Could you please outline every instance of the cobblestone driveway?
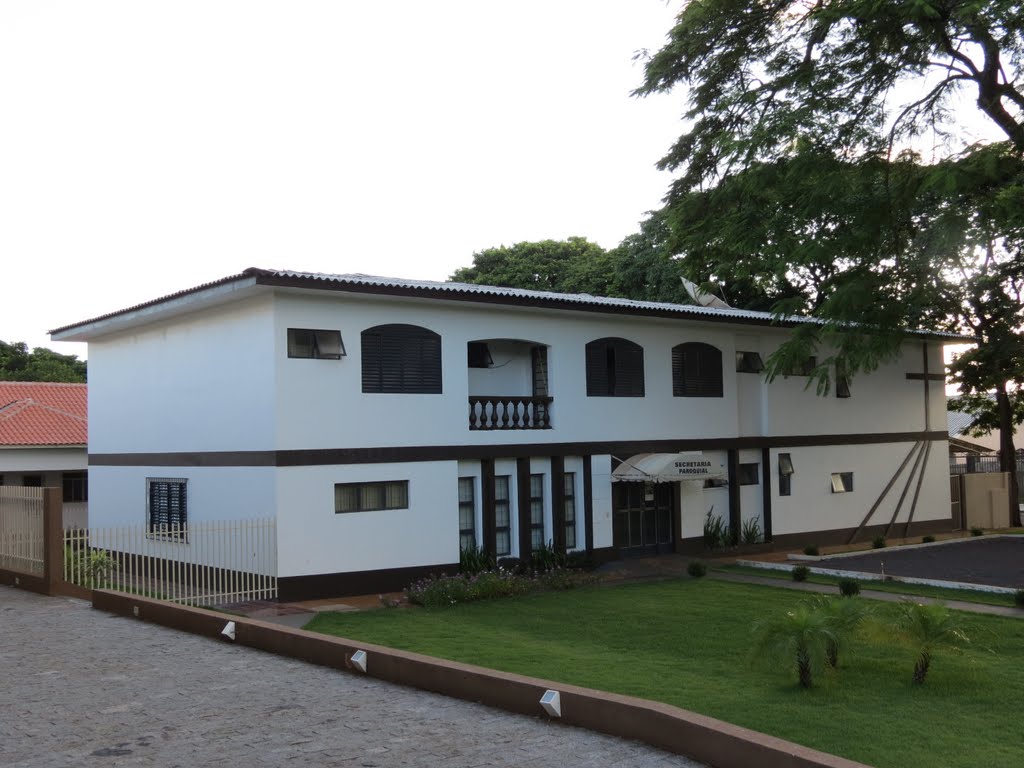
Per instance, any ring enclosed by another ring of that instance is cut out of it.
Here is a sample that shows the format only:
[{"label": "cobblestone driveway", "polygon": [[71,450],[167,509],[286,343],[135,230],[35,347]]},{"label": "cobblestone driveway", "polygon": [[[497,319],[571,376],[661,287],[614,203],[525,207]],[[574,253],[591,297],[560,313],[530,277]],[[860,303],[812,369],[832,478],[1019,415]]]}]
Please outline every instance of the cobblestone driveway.
[{"label": "cobblestone driveway", "polygon": [[292,765],[314,768],[322,766],[645,766],[699,768],[698,764],[642,745],[397,686],[94,611],[84,602],[39,596],[0,585],[0,767],[162,766],[237,768]]}]

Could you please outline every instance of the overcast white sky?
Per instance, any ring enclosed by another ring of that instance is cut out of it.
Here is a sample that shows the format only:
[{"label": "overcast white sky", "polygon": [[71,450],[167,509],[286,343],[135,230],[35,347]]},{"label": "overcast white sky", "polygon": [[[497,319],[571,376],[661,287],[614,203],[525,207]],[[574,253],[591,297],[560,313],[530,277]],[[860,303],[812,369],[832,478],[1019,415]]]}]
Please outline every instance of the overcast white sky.
[{"label": "overcast white sky", "polygon": [[85,345],[50,342],[45,331],[237,272],[248,266],[443,279],[480,249],[513,242],[580,235],[610,248],[636,229],[646,211],[658,207],[671,179],[653,167],[681,131],[682,97],[630,98],[643,73],[634,51],[660,48],[680,3],[661,0],[467,0],[328,2],[81,0],[3,0],[0,14],[0,338],[85,355]]}]

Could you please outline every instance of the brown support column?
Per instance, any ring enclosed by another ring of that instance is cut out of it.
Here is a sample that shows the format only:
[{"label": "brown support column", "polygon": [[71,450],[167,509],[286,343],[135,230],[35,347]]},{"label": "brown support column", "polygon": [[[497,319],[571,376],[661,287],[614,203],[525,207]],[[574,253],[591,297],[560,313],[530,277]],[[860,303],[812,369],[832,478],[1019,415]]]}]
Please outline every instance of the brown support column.
[{"label": "brown support column", "polygon": [[763,506],[762,513],[763,533],[764,541],[769,543],[772,539],[772,489],[771,480],[772,474],[770,460],[770,450],[767,446],[762,449],[762,480]]},{"label": "brown support column", "polygon": [[482,549],[492,556],[496,555],[495,506],[495,471],[493,459],[481,459],[481,466],[482,525]]},{"label": "brown support column", "polygon": [[565,553],[565,519],[564,515],[565,509],[564,484],[564,456],[553,456],[551,460],[552,515],[552,540],[555,551]]},{"label": "brown support column", "polygon": [[519,543],[519,559],[525,563],[529,561],[532,548],[530,494],[530,458],[517,458],[517,483]]},{"label": "brown support column", "polygon": [[727,454],[728,482],[729,516],[730,539],[733,544],[738,543],[742,523],[740,497],[740,488],[738,478],[738,449],[728,449]]},{"label": "brown support column", "polygon": [[592,553],[593,549],[593,496],[592,457],[588,455],[583,457],[583,489],[584,511],[585,541],[585,548],[587,553]]},{"label": "brown support column", "polygon": [[43,494],[44,556],[44,577],[47,594],[54,595],[59,593],[63,575],[63,511],[62,488],[44,488]]}]

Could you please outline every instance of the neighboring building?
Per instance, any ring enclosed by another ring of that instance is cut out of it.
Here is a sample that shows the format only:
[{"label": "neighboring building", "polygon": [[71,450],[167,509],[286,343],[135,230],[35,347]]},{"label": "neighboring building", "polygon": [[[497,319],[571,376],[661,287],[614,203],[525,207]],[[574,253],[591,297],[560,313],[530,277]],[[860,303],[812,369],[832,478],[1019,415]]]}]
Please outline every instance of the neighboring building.
[{"label": "neighboring building", "polygon": [[16,486],[59,487],[63,489],[65,527],[85,527],[88,517],[87,436],[87,384],[32,382],[0,382],[0,485]]},{"label": "neighboring building", "polygon": [[[912,508],[915,533],[951,528],[942,344],[955,338],[928,333],[908,334],[904,356],[819,398],[800,370],[767,384],[761,364],[804,318],[776,324],[767,313],[446,283],[249,269],[243,273],[51,332],[55,340],[89,341],[90,395],[90,479],[96,525],[277,517],[280,598],[378,591],[402,587],[421,574],[458,563],[460,547],[475,544],[499,555],[524,556],[548,540],[560,549],[589,551],[595,558],[699,549],[708,511],[738,528],[753,519],[769,539],[784,543],[840,541],[856,530],[916,445],[922,482],[900,510],[896,523],[905,524]],[[903,478],[869,521],[864,536],[885,530]]]},{"label": "neighboring building", "polygon": [[[975,415],[951,409],[948,413],[948,430],[951,452],[969,454],[999,453],[1000,447],[1000,432],[997,428],[979,436],[970,435],[969,431],[975,420]],[[1024,437],[1018,428],[1014,433],[1014,444],[1017,451],[1024,447]]]}]

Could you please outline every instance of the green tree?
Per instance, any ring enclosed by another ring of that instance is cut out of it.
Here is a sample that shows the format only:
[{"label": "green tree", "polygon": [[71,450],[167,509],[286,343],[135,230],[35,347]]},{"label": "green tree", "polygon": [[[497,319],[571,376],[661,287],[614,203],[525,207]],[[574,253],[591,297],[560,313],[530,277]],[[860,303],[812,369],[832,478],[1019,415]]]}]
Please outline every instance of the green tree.
[{"label": "green tree", "polygon": [[969,641],[955,614],[942,604],[922,604],[909,601],[899,603],[899,613],[896,620],[895,629],[900,640],[914,649],[916,656],[912,680],[916,684],[923,684],[929,670],[935,651],[948,650],[960,653]]},{"label": "green tree", "polygon": [[78,360],[77,356],[60,354],[46,348],[38,347],[29,352],[27,345],[23,342],[7,343],[0,340],[0,380],[15,381],[71,382],[80,384],[86,381],[87,367],[85,361]]},{"label": "green tree", "polygon": [[754,658],[763,660],[776,659],[795,662],[799,683],[802,688],[812,688],[814,671],[819,668],[828,646],[837,640],[836,631],[823,612],[807,604],[802,604],[783,615],[760,623],[755,628]]},{"label": "green tree", "polygon": [[820,594],[813,602],[815,609],[821,612],[832,631],[832,635],[826,639],[825,657],[828,664],[832,669],[838,668],[839,652],[848,645],[853,636],[862,625],[868,613],[864,601],[857,597],[837,598]]},{"label": "green tree", "polygon": [[[1013,468],[1013,398],[1024,362],[1019,333],[1020,220],[1024,195],[1019,168],[1024,146],[1024,12],[1019,3],[996,0],[974,2],[847,0],[782,1],[695,0],[684,5],[664,47],[648,59],[639,96],[687,87],[686,130],[659,165],[678,174],[665,201],[672,249],[680,254],[687,276],[724,285],[726,296],[751,290],[778,313],[816,314],[824,325],[800,328],[769,364],[770,376],[824,342],[836,353],[820,356],[815,378],[822,393],[839,365],[847,375],[873,368],[899,350],[902,329],[925,326],[971,333],[981,339],[978,348],[960,359],[953,372],[974,407],[983,408],[984,392],[997,393],[988,417],[1000,422],[1004,471]],[[958,152],[953,141],[965,120],[965,96],[974,96],[978,116],[1001,131],[1008,141]],[[943,158],[927,165],[901,147],[926,134]],[[1011,493],[1011,512],[1016,515],[1016,493]]]},{"label": "green tree", "polygon": [[614,274],[608,252],[604,248],[581,237],[571,237],[564,241],[547,240],[536,242],[522,242],[512,245],[485,249],[474,254],[472,266],[460,268],[451,275],[450,281],[568,293],[589,293],[597,295],[618,295],[614,285]]}]

